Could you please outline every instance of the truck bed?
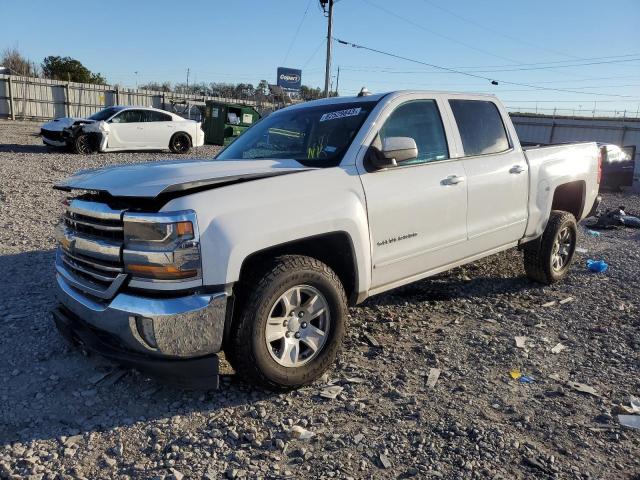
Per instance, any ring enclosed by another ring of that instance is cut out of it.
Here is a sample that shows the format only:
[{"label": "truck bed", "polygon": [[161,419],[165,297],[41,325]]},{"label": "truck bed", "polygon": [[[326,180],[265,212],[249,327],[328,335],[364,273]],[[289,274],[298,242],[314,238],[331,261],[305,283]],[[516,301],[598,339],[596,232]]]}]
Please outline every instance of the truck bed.
[{"label": "truck bed", "polygon": [[589,212],[597,197],[599,189],[598,178],[599,148],[595,142],[579,142],[581,143],[562,144],[543,146],[524,147],[523,151],[530,170],[529,197],[529,219],[525,235],[525,239],[538,237],[544,231],[558,186],[570,184],[577,191],[582,193],[582,204],[575,216],[578,221],[584,218]]}]

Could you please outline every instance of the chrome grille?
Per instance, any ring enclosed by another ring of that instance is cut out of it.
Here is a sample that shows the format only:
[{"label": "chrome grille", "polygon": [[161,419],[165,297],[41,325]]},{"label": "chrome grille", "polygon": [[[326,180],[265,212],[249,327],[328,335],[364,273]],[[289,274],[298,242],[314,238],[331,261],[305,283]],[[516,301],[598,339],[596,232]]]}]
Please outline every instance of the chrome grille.
[{"label": "chrome grille", "polygon": [[125,210],[113,210],[106,204],[76,199],[71,201],[56,232],[59,245],[56,266],[58,273],[71,285],[93,296],[104,299],[111,298],[126,278],[122,260],[123,228],[122,215]]}]

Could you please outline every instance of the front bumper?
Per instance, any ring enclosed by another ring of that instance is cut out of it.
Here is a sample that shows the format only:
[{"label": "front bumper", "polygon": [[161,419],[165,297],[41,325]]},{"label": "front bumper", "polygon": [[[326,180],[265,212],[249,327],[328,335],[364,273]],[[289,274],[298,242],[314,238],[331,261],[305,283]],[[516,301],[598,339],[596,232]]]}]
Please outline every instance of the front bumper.
[{"label": "front bumper", "polygon": [[47,138],[43,137],[42,139],[44,144],[47,145],[55,147],[64,147],[68,144],[67,143],[66,141],[61,141],[51,140]]},{"label": "front bumper", "polygon": [[[54,311],[54,318],[61,333],[81,343],[87,348],[123,364],[129,365],[162,377],[170,382],[190,386],[194,383],[202,383],[203,377],[217,377],[218,358],[215,354],[221,350],[227,309],[228,295],[223,292],[208,294],[196,294],[173,298],[155,298],[119,293],[113,299],[106,301],[95,300],[72,287],[59,273],[57,279],[57,294],[61,306]],[[140,328],[144,320],[148,328]]]}]

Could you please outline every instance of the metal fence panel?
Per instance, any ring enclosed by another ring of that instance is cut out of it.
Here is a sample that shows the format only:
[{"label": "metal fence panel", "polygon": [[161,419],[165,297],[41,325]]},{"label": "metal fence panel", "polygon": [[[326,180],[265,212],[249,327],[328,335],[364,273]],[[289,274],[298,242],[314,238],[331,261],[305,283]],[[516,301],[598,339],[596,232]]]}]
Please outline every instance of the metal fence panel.
[{"label": "metal fence panel", "polygon": [[131,105],[170,109],[172,102],[196,102],[201,103],[208,100],[214,100],[252,105],[262,111],[272,111],[283,106],[266,102],[260,103],[239,99],[215,97],[168,92],[161,92],[136,89],[121,88],[116,86],[86,84],[22,76],[0,75],[0,118],[11,118],[12,114],[19,119],[48,120],[65,116],[80,117],[87,117],[107,106],[118,105]]}]

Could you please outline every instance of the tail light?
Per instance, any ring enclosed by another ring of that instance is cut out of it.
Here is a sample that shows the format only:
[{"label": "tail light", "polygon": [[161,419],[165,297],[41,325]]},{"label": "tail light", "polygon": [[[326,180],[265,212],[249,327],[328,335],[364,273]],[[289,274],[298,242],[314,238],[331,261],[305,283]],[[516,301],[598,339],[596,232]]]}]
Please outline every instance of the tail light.
[{"label": "tail light", "polygon": [[602,147],[599,149],[598,160],[597,183],[599,184],[601,183],[602,175],[603,152],[603,151]]}]

